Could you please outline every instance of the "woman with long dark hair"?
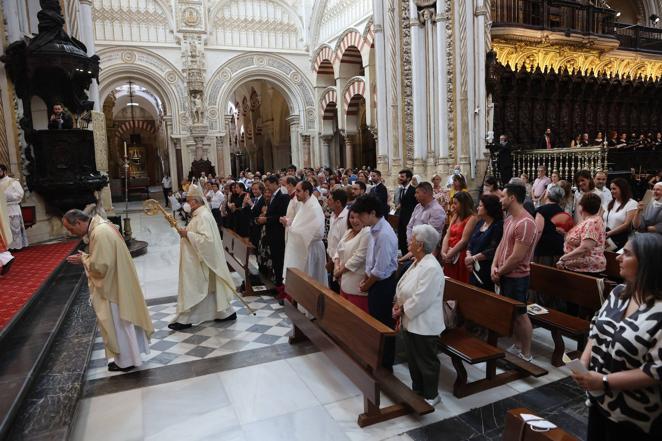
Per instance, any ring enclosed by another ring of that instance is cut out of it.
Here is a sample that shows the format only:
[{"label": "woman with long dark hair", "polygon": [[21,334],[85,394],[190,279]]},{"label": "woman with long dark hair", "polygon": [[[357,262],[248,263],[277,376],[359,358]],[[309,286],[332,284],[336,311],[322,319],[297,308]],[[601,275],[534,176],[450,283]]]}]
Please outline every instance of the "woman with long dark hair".
[{"label": "woman with long dark hair", "polygon": [[572,378],[589,393],[591,404],[589,411],[587,441],[614,441],[628,440],[649,441],[662,439],[662,328],[660,319],[662,311],[662,236],[656,233],[636,234],[625,246],[623,253],[618,257],[620,276],[625,280],[625,284],[616,286],[593,320],[587,344],[581,357],[582,364],[589,370],[585,373],[573,373]]},{"label": "woman with long dark hair", "polygon": [[452,200],[453,214],[442,243],[441,254],[445,275],[454,279],[467,283],[469,279],[469,273],[465,264],[466,250],[470,237],[474,229],[477,220],[474,209],[472,198],[468,192],[460,192],[455,194]]},{"label": "woman with long dark hair", "polygon": [[490,291],[494,291],[494,284],[491,279],[490,272],[494,254],[503,234],[503,213],[499,197],[492,194],[483,194],[480,198],[477,213],[479,219],[474,228],[470,238],[464,263],[469,274],[469,282],[474,285]]},{"label": "woman with long dark hair", "polygon": [[632,222],[636,214],[637,206],[637,202],[632,197],[632,192],[629,184],[624,178],[616,178],[612,180],[610,187],[612,195],[612,199],[607,206],[603,215],[603,219],[605,224],[607,239],[611,239],[616,247],[613,251],[620,249],[624,246],[627,241],[631,228]]}]

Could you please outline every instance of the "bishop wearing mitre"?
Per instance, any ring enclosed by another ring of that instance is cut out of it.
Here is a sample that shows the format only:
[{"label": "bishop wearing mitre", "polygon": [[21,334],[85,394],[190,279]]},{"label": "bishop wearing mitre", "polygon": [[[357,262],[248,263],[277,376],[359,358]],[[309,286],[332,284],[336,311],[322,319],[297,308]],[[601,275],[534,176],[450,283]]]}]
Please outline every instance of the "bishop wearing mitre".
[{"label": "bishop wearing mitre", "polygon": [[0,197],[0,276],[6,274],[14,261],[14,257],[8,250],[9,246],[12,242],[12,232],[10,226],[6,201],[4,197]]},{"label": "bishop wearing mitre", "polygon": [[79,210],[73,209],[64,214],[63,225],[72,234],[88,240],[89,250],[68,257],[67,262],[75,264],[82,264],[88,279],[91,300],[98,322],[108,359],[114,359],[107,365],[110,371],[128,371],[142,364],[141,353],[149,353],[149,338],[154,331],[133,260],[122,236],[113,224],[98,215],[91,217]]},{"label": "bishop wearing mitre", "polygon": [[236,320],[236,315],[230,301],[237,292],[225,259],[224,249],[217,225],[210,210],[206,205],[206,200],[199,185],[191,184],[187,193],[187,201],[184,205],[184,210],[192,214],[191,222],[184,228],[177,228],[180,236],[180,257],[177,314],[174,322],[168,325],[170,329],[180,330],[211,320],[223,321]]},{"label": "bishop wearing mitre", "polygon": [[307,181],[303,181],[296,184],[296,197],[300,204],[293,219],[285,218],[288,228],[283,269],[283,278],[286,279],[287,268],[296,268],[305,272],[324,286],[328,286],[328,282],[326,270],[326,252],[323,242],[325,218],[322,208],[317,198],[313,196],[313,185]]}]

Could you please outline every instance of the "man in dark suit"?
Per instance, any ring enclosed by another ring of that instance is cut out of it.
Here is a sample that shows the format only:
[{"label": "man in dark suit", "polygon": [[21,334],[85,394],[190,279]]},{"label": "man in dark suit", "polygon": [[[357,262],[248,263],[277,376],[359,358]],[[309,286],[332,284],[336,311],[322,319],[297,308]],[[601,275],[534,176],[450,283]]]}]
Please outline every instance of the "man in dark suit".
[{"label": "man in dark suit", "polygon": [[274,282],[277,287],[282,287],[282,277],[284,260],[285,244],[285,231],[284,227],[280,221],[280,218],[286,216],[288,205],[290,201],[290,196],[286,193],[281,192],[278,175],[270,175],[266,181],[266,186],[272,191],[272,196],[266,212],[266,216],[259,216],[256,222],[260,225],[266,225],[265,238],[267,241],[270,249],[274,274]]},{"label": "man in dark suit", "polygon": [[553,139],[550,128],[547,128],[542,138],[541,139],[539,147],[541,149],[546,149],[550,150],[554,148],[554,144],[555,140]]},{"label": "man in dark suit", "polygon": [[383,184],[381,172],[378,170],[373,170],[370,175],[370,178],[373,184],[373,186],[369,193],[374,196],[382,203],[384,212],[387,217],[390,211],[388,204],[388,191],[385,185]]},{"label": "man in dark suit", "polygon": [[251,190],[252,196],[244,206],[244,211],[245,209],[250,220],[250,240],[257,250],[259,242],[261,230],[261,226],[255,222],[260,215],[265,202],[263,197],[264,185],[260,181],[252,183]]},{"label": "man in dark suit", "polygon": [[64,106],[60,103],[54,104],[52,109],[53,113],[51,114],[48,126],[49,130],[68,129],[73,129],[73,119],[71,115],[64,110]]},{"label": "man in dark suit", "polygon": [[491,144],[490,147],[491,152],[495,155],[500,180],[503,185],[507,184],[512,177],[513,168],[512,151],[512,145],[508,139],[507,136],[502,134],[500,137],[498,144]]},{"label": "man in dark suit", "polygon": [[415,196],[415,188],[410,184],[413,176],[412,171],[407,169],[404,169],[399,172],[399,184],[403,187],[400,188],[398,230],[398,246],[403,256],[407,254],[408,250],[407,237],[407,227],[415,207],[418,203]]}]

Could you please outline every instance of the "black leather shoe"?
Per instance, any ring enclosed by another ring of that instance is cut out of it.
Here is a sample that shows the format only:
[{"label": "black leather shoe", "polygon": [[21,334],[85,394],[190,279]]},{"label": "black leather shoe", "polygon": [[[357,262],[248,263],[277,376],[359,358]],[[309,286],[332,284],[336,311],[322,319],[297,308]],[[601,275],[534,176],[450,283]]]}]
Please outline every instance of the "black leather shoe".
[{"label": "black leather shoe", "polygon": [[121,368],[114,362],[112,362],[108,364],[108,370],[112,372],[117,372],[119,371],[123,372],[127,372],[132,370],[135,369],[135,366],[130,366],[125,368]]},{"label": "black leather shoe", "polygon": [[192,324],[184,324],[176,322],[173,323],[169,324],[168,323],[168,328],[172,330],[179,331],[185,329],[191,328],[192,326]]},{"label": "black leather shoe", "polygon": [[225,318],[221,319],[216,319],[213,321],[217,322],[220,322],[233,321],[237,319],[237,317],[236,313],[233,313],[233,314]]}]

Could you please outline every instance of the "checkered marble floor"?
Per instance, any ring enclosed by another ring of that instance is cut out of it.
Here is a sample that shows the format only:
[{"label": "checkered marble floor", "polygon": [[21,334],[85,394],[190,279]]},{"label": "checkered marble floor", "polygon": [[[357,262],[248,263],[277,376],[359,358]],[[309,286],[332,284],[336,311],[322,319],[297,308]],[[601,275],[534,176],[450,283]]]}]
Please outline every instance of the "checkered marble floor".
[{"label": "checkered marble floor", "polygon": [[[255,312],[255,316],[250,315],[240,302],[236,298],[233,302],[238,317],[236,321],[228,322],[206,322],[199,326],[180,331],[172,331],[166,326],[174,319],[176,311],[176,303],[168,303],[149,307],[155,330],[150,343],[150,353],[143,356],[144,364],[137,369],[142,370],[220,356],[247,350],[256,349],[287,342],[292,327],[281,307],[272,296],[248,296],[243,298]],[[124,374],[120,372],[109,372],[101,337],[98,333],[87,372],[88,380]]]}]

